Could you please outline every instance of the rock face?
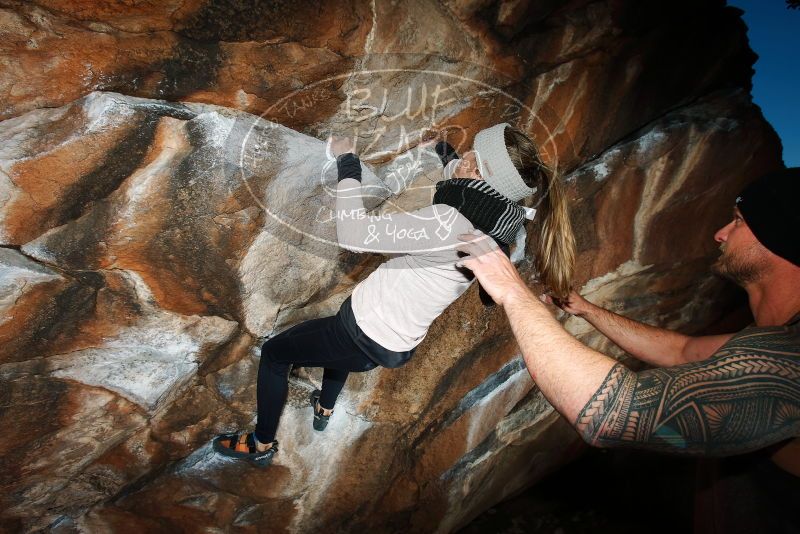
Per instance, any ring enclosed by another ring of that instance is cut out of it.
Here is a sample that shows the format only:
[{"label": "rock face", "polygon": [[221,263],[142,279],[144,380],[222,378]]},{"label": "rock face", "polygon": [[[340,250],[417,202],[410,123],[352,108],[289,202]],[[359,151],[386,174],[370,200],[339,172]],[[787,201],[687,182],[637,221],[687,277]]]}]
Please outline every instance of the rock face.
[{"label": "rock face", "polygon": [[[294,375],[279,434],[282,450],[267,471],[238,465],[213,455],[208,442],[216,433],[253,423],[258,349],[265,338],[306,319],[332,315],[349,292],[385,258],[338,249],[331,212],[336,172],[321,140],[331,131],[357,136],[365,167],[366,204],[389,212],[430,204],[432,184],[442,176],[431,148],[420,142],[424,128],[446,126],[462,149],[482,127],[506,120],[526,129],[567,184],[579,246],[578,287],[593,301],[642,320],[690,332],[701,329],[724,313],[730,289],[707,273],[717,249],[711,235],[726,221],[735,195],[750,179],[781,165],[780,143],[749,98],[752,55],[738,12],[717,2],[547,1],[284,3],[277,2],[0,0],[0,375],[0,529],[99,532],[199,530],[303,532],[326,527],[345,532],[449,532],[573,458],[582,448],[579,437],[534,388],[501,310],[483,307],[473,287],[438,319],[408,366],[351,376],[325,434],[312,432],[307,396],[320,379],[319,371]],[[561,317],[567,329],[590,346],[626,358],[580,319]],[[530,279],[530,249],[519,268]]]}]

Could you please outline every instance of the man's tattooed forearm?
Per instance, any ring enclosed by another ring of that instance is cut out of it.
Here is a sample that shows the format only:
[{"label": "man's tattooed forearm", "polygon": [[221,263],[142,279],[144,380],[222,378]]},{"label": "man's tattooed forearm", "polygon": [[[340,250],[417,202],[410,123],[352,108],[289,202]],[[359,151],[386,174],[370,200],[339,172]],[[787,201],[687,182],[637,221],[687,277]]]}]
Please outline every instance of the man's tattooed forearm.
[{"label": "man's tattooed forearm", "polygon": [[598,446],[631,446],[690,454],[724,455],[754,450],[783,439],[800,435],[800,354],[796,341],[790,332],[786,333],[788,343],[775,343],[776,332],[770,332],[770,343],[764,343],[763,331],[734,338],[709,360],[668,368],[654,369],[636,373],[619,364],[613,367],[600,387],[578,416],[575,426],[587,441]]}]

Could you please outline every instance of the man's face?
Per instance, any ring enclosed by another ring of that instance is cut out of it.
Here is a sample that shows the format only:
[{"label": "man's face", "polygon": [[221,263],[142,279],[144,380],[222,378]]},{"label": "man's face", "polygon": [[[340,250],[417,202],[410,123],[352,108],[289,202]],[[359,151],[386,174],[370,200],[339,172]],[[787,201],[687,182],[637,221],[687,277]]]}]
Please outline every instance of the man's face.
[{"label": "man's face", "polygon": [[735,207],[733,220],[715,234],[715,240],[720,243],[722,254],[718,260],[712,265],[712,270],[716,273],[731,280],[741,286],[757,281],[763,276],[768,267],[769,252],[756,238],[744,220],[739,210]]}]

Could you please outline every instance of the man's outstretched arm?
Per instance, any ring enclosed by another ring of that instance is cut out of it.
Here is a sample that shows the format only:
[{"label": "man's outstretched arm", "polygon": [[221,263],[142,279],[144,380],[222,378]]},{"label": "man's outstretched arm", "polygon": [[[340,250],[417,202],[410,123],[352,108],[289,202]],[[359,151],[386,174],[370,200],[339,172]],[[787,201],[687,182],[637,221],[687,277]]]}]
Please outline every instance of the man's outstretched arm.
[{"label": "man's outstretched arm", "polygon": [[472,270],[487,291],[505,310],[529,371],[544,395],[559,412],[572,422],[586,442],[600,446],[627,446],[691,454],[733,454],[752,450],[800,434],[800,354],[777,355],[739,346],[741,337],[726,346],[726,353],[717,354],[705,361],[636,373],[604,355],[587,347],[568,334],[527,287],[512,264],[488,240],[464,236],[471,241],[459,249],[470,254],[462,263]]},{"label": "man's outstretched arm", "polygon": [[556,303],[567,312],[584,319],[629,354],[640,360],[656,366],[664,367],[678,365],[684,363],[704,360],[716,352],[733,334],[705,336],[690,336],[639,322],[614,313],[590,302],[574,291],[567,299]]}]

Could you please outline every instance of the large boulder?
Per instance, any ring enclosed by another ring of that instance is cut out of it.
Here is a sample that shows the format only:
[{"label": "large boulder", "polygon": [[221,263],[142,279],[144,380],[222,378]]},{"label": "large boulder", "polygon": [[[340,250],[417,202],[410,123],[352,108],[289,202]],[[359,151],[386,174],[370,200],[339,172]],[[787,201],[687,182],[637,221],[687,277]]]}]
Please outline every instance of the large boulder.
[{"label": "large boulder", "polygon": [[[581,452],[582,441],[539,392],[527,373],[502,310],[482,305],[474,286],[437,319],[409,365],[350,376],[326,433],[313,433],[307,395],[320,382],[320,371],[294,373],[278,437],[282,446],[273,466],[261,471],[214,455],[208,444],[216,433],[252,424],[260,346],[264,339],[304,320],[329,315],[385,257],[339,250],[332,215],[335,169],[322,141],[330,131],[356,136],[363,158],[367,207],[389,212],[428,205],[442,170],[423,135],[425,128],[448,126],[452,142],[466,148],[480,128],[503,120],[528,130],[566,185],[579,247],[577,286],[594,302],[651,323],[694,332],[719,319],[731,299],[730,288],[707,272],[717,252],[712,232],[727,221],[735,194],[758,174],[781,166],[780,143],[748,96],[752,57],[738,12],[717,2],[451,1],[316,3],[171,1],[157,2],[8,1],[0,5],[0,100],[0,421],[6,429],[0,441],[0,527],[13,531],[307,531],[326,528],[348,532],[454,531],[486,508],[535,482]],[[566,328],[584,342],[628,362],[627,357],[579,319],[558,315]],[[537,290],[531,271],[532,237],[518,268]]]}]

